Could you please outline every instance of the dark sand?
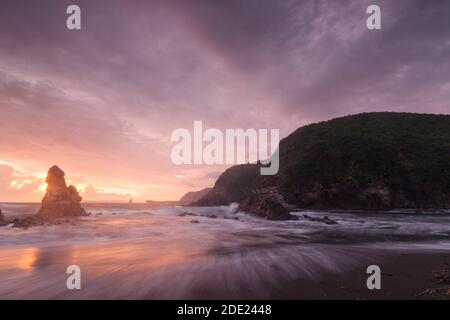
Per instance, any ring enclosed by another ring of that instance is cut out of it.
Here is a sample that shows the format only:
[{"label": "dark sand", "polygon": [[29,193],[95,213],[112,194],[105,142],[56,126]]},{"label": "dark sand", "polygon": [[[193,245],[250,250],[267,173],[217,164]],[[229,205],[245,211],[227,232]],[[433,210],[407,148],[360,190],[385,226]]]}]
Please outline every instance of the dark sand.
[{"label": "dark sand", "polygon": [[[366,273],[367,265],[362,266],[341,274],[327,274],[318,282],[302,279],[293,282],[282,289],[273,293],[271,299],[442,299],[450,300],[450,282],[441,282],[434,276],[437,271],[444,270],[445,274],[450,276],[450,255],[446,252],[420,254],[416,253],[406,253],[384,254],[385,261],[379,264],[382,274],[380,290],[367,290],[366,281],[368,277]],[[424,293],[428,289],[437,289],[439,288],[447,288],[434,293]]]}]

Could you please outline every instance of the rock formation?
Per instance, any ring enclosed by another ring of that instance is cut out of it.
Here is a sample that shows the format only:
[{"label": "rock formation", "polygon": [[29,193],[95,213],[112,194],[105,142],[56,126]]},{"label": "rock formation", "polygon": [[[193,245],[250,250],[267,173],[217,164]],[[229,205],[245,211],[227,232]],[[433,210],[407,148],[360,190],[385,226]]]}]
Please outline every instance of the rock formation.
[{"label": "rock formation", "polygon": [[338,224],[338,222],[329,218],[328,216],[320,217],[312,217],[304,214],[303,217],[305,219],[309,221],[316,222],[321,222],[329,225],[333,225]]},{"label": "rock formation", "polygon": [[58,166],[54,166],[49,169],[46,180],[48,186],[39,211],[37,215],[42,218],[51,218],[70,217],[87,215],[85,210],[81,207],[80,203],[82,199],[75,187],[71,185],[67,187],[65,179],[65,174]]},{"label": "rock formation", "polygon": [[277,192],[275,188],[266,188],[264,189],[256,190],[249,196],[242,201],[239,207],[239,210],[257,215],[258,216],[266,218],[270,220],[286,220],[295,219],[296,217],[290,214],[289,206],[284,200],[282,195]]},{"label": "rock formation", "polygon": [[9,222],[5,220],[5,219],[2,213],[2,211],[0,208],[0,226],[4,226],[9,224]]},{"label": "rock formation", "polygon": [[260,171],[258,165],[252,164],[240,164],[227,169],[217,180],[212,190],[211,190],[199,200],[188,205],[195,206],[215,206],[228,205],[233,202],[240,203],[245,199],[255,190],[260,188],[259,180],[260,178]]},{"label": "rock formation", "polygon": [[192,191],[187,193],[180,198],[179,203],[183,205],[189,204],[199,200],[207,194],[213,188],[204,188],[204,189],[197,191]]},{"label": "rock formation", "polygon": [[[263,216],[267,216],[267,208],[272,206],[270,198],[260,202],[261,195],[255,195],[255,191],[274,187],[283,197],[286,202],[302,209],[327,210],[331,209],[352,210],[385,211],[398,208],[421,209],[450,209],[450,115],[440,115],[384,112],[381,113],[367,113],[344,117],[301,127],[280,142],[279,149],[280,171],[274,176],[260,176],[259,164],[238,165],[227,169],[217,180],[213,189],[194,204],[201,206],[227,205],[234,202],[240,203],[243,208],[249,207],[249,202],[255,201],[248,212],[259,208]],[[274,205],[276,212],[284,211],[278,206]]]}]

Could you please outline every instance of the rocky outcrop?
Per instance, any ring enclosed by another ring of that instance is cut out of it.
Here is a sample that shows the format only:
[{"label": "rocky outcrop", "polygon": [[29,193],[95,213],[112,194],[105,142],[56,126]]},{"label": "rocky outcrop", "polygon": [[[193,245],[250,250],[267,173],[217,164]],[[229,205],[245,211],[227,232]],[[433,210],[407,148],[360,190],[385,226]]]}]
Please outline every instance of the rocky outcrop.
[{"label": "rocky outcrop", "polygon": [[[391,191],[381,182],[373,182],[365,186],[360,186],[351,179],[341,179],[341,181],[328,185],[321,183],[311,182],[306,183],[293,189],[287,189],[285,193],[288,200],[294,203],[301,208],[317,209],[319,210],[336,209],[359,210],[357,209],[372,210],[388,210],[392,207],[391,202]],[[403,206],[411,206],[403,201]]]},{"label": "rocky outcrop", "polygon": [[12,227],[17,228],[27,228],[47,224],[52,222],[51,219],[42,217],[37,215],[27,216],[29,217],[20,218],[16,218],[11,221]]},{"label": "rocky outcrop", "polygon": [[52,218],[71,217],[87,215],[85,210],[81,207],[80,203],[82,199],[75,187],[71,185],[67,186],[64,178],[65,174],[58,166],[54,166],[49,169],[46,180],[48,186],[39,211],[37,215],[42,218]]},{"label": "rocky outcrop", "polygon": [[264,189],[256,190],[252,192],[249,196],[242,201],[239,207],[239,210],[244,212],[249,213],[271,220],[289,220],[296,219],[296,217],[290,214],[289,206],[284,200],[282,195],[277,192],[275,188],[266,188]]},{"label": "rocky outcrop", "polygon": [[305,219],[309,221],[315,222],[319,222],[324,223],[330,225],[334,225],[338,224],[338,222],[334,220],[329,218],[328,216],[320,217],[312,217],[304,214],[303,217]]},{"label": "rocky outcrop", "polygon": [[9,223],[4,217],[2,213],[2,211],[0,208],[0,227],[3,226],[8,225]]},{"label": "rocky outcrop", "polygon": [[[439,115],[383,112],[353,115],[301,127],[280,142],[279,149],[279,172],[272,176],[261,176],[257,164],[240,165],[229,168],[219,177],[213,189],[195,204],[202,206],[227,205],[235,201],[248,209],[257,210],[261,216],[266,216],[267,208],[272,207],[273,201],[263,201],[254,193],[269,187],[276,188],[285,201],[302,209],[327,210],[331,209],[350,210],[385,211],[398,208],[421,209],[450,209],[450,115]],[[283,212],[279,206],[273,205],[276,211]]]},{"label": "rocky outcrop", "polygon": [[[65,174],[58,166],[54,166],[49,169],[46,180],[48,186],[47,187],[46,193],[42,201],[40,209],[38,213],[27,217],[14,219],[8,223],[12,223],[12,227],[25,228],[48,224],[61,224],[69,221],[69,219],[61,219],[63,218],[67,218],[90,215],[81,207],[81,201],[82,199],[75,187],[71,185],[67,186],[64,178]],[[1,221],[1,214],[0,216],[0,223]]]},{"label": "rocky outcrop", "polygon": [[260,175],[259,166],[254,164],[244,164],[235,166],[228,169],[219,177],[214,186],[206,195],[199,200],[192,203],[189,205],[196,206],[215,206],[228,205],[231,203],[240,203],[250,195],[259,185],[258,183]]},{"label": "rocky outcrop", "polygon": [[7,220],[2,214],[2,212],[0,209],[0,227],[4,226],[8,226],[11,225],[12,227],[23,228],[27,228],[32,226],[36,226],[45,224],[49,222],[49,219],[36,215],[36,214],[22,218],[15,218],[11,220]]}]

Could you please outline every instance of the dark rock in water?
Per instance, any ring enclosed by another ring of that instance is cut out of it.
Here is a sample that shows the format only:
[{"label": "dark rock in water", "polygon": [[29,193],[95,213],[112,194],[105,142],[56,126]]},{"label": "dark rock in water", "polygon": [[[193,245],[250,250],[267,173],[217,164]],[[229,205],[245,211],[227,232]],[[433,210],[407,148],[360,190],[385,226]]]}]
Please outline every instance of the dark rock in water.
[{"label": "dark rock in water", "polygon": [[197,220],[191,220],[191,223],[199,223],[199,221]]},{"label": "dark rock in water", "polygon": [[338,224],[338,222],[329,218],[328,216],[324,216],[323,218],[317,217],[312,217],[307,215],[303,215],[303,219],[304,218],[310,221],[317,222],[326,223],[324,224],[333,225]]},{"label": "dark rock in water", "polygon": [[4,217],[0,208],[0,226],[4,226],[9,224],[9,223]]},{"label": "dark rock in water", "polygon": [[23,218],[19,218],[14,219],[9,223],[12,223],[12,227],[17,228],[26,228],[44,225],[56,225],[69,224],[74,225],[73,220],[69,219],[57,218],[50,218],[44,217],[37,215],[34,215]]},{"label": "dark rock in water", "polygon": [[75,187],[71,185],[72,186],[67,187],[64,176],[66,175],[58,166],[54,166],[49,169],[46,180],[48,185],[46,193],[42,201],[41,207],[37,215],[42,218],[55,218],[64,217],[87,216],[86,211],[81,207],[80,203],[82,199]]},{"label": "dark rock in water", "polygon": [[255,190],[250,196],[243,200],[239,207],[239,210],[257,215],[266,218],[270,220],[291,220],[296,218],[290,214],[289,207],[285,202],[281,194],[280,194],[273,188],[267,188],[265,189]]},{"label": "dark rock in water", "polygon": [[183,212],[177,215],[180,216],[196,216],[198,215],[190,212]]},{"label": "dark rock in water", "polygon": [[238,222],[239,218],[240,217],[235,217],[225,216],[223,218],[227,220],[237,220]]},{"label": "dark rock in water", "polygon": [[47,218],[42,217],[37,215],[32,215],[34,216],[29,216],[24,218],[18,219],[19,218],[14,219],[11,221],[12,225],[12,227],[19,228],[30,228],[28,227],[43,225],[50,222],[51,221]]}]

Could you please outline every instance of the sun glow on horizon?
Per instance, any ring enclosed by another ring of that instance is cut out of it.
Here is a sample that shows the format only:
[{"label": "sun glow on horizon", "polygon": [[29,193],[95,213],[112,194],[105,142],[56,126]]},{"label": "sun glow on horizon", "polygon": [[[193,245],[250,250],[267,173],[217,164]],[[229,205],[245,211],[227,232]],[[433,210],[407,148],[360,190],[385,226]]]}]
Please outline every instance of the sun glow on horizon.
[{"label": "sun glow on horizon", "polygon": [[[198,174],[203,175],[202,171],[185,171],[165,177],[153,177],[149,174],[148,181],[138,177],[138,181],[120,179],[113,176],[95,175],[62,165],[61,167],[66,173],[66,184],[74,186],[80,194],[84,202],[128,202],[131,198],[133,202],[160,201],[178,201],[184,193],[207,187],[202,184],[197,187],[189,181],[195,181]],[[52,165],[22,162],[3,158],[0,162],[0,183],[4,182],[0,187],[0,202],[40,202],[47,190],[46,180],[47,172],[42,171],[42,168],[48,168]],[[41,170],[35,170],[38,166]]]}]

